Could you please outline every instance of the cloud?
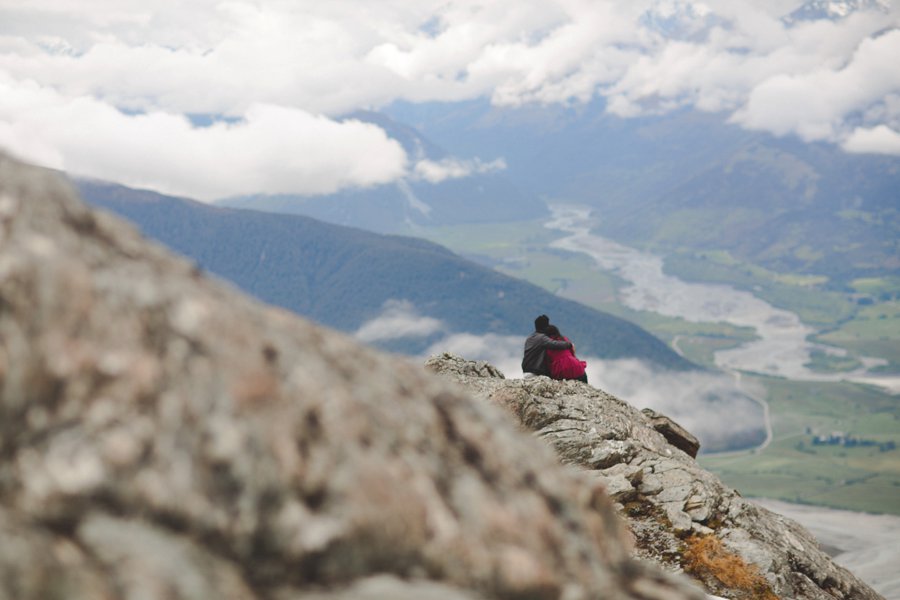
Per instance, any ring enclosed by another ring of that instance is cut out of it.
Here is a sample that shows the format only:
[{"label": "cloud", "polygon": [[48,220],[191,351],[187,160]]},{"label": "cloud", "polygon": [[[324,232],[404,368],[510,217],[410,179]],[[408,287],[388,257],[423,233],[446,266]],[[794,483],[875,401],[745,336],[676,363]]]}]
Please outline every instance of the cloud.
[{"label": "cloud", "polygon": [[824,66],[797,74],[776,74],[759,83],[751,92],[744,106],[734,114],[734,121],[750,128],[767,130],[780,135],[795,132],[807,141],[839,141],[847,135],[846,119],[850,115],[862,114],[876,107],[889,108],[885,103],[888,96],[900,90],[900,71],[897,67],[896,57],[900,55],[900,29],[876,37],[863,39],[845,64],[838,66]]},{"label": "cloud", "polygon": [[464,160],[456,158],[448,158],[437,161],[427,159],[421,160],[416,163],[412,173],[413,179],[420,179],[435,184],[450,179],[456,179],[468,177],[474,174],[482,174],[500,171],[506,168],[506,162],[502,159],[498,159],[488,162],[484,162],[480,159]]},{"label": "cloud", "polygon": [[422,338],[430,336],[443,330],[445,326],[440,320],[421,315],[411,302],[403,300],[389,300],[384,304],[382,312],[379,316],[363,324],[354,335],[359,340],[368,343],[393,340],[405,338]]},{"label": "cloud", "polygon": [[351,120],[338,122],[297,109],[265,104],[251,105],[241,120],[197,128],[183,115],[159,111],[129,115],[91,96],[67,97],[50,88],[0,77],[0,144],[26,160],[79,175],[113,180],[127,185],[152,188],[161,192],[207,200],[229,195],[260,193],[329,193],[346,186],[368,186],[392,181],[406,172],[406,154],[400,145],[375,126]]},{"label": "cloud", "polygon": [[[686,107],[725,113],[743,127],[837,143],[849,149],[862,145],[877,153],[892,132],[900,131],[900,103],[889,101],[900,93],[900,72],[893,64],[900,53],[900,7],[895,2],[885,10],[861,10],[840,19],[788,23],[782,18],[799,6],[800,0],[723,0],[714,3],[691,0],[457,0],[301,1],[267,0],[160,0],[150,9],[135,0],[84,0],[74,12],[65,0],[33,0],[26,3],[0,2],[0,82],[18,96],[36,95],[41,100],[36,110],[27,102],[4,101],[3,143],[14,143],[17,152],[67,166],[74,163],[96,177],[143,183],[160,190],[203,195],[271,192],[314,193],[414,176],[438,178],[479,171],[478,163],[403,165],[403,157],[373,128],[332,122],[357,109],[377,109],[396,100],[450,102],[489,96],[496,105],[580,103],[603,97],[610,112],[625,117],[664,112]],[[200,130],[183,120],[193,114],[219,115],[237,122]],[[160,147],[189,162],[171,172]],[[139,152],[139,141],[117,140],[134,135],[148,136],[151,145]],[[264,167],[256,157],[286,161],[283,167]],[[110,145],[109,156],[98,157],[98,140]],[[101,133],[96,141],[83,133],[86,128]],[[205,164],[222,163],[216,177]]]},{"label": "cloud", "polygon": [[[590,384],[622,399],[637,408],[651,408],[672,418],[699,438],[705,451],[719,451],[758,445],[765,439],[762,407],[752,397],[764,397],[765,390],[744,380],[739,383],[732,377],[722,373],[693,371],[689,372],[670,371],[636,359],[606,360],[588,356],[583,358],[588,363],[587,372]],[[522,378],[521,363],[523,338],[519,336],[479,335],[468,333],[448,333],[431,345],[423,357],[449,352],[470,360],[484,360],[494,365],[509,379]]]},{"label": "cloud", "polygon": [[762,407],[752,397],[765,397],[765,389],[745,382],[738,383],[731,377],[722,373],[669,371],[635,359],[628,359],[608,361],[588,358],[588,378],[591,383],[639,408],[650,408],[672,418],[699,438],[705,450],[721,450],[744,447],[760,443],[765,439]]},{"label": "cloud", "polygon": [[891,129],[884,124],[873,128],[856,128],[843,144],[845,150],[855,153],[870,153],[900,155],[900,132]]},{"label": "cloud", "polygon": [[524,338],[517,336],[506,336],[494,334],[478,335],[467,333],[455,333],[447,335],[432,345],[425,354],[428,356],[445,352],[449,352],[470,360],[484,360],[489,362],[499,369],[509,378],[522,378],[521,366]]},{"label": "cloud", "polygon": [[[743,448],[761,443],[765,437],[762,407],[754,398],[764,397],[765,390],[753,383],[722,373],[703,371],[684,372],[667,370],[638,359],[604,360],[590,356],[582,357],[587,363],[587,373],[591,385],[621,398],[637,408],[651,408],[674,419],[698,437],[707,451]],[[423,315],[411,302],[404,300],[391,300],[385,303],[380,314],[360,327],[355,334],[356,338],[367,343],[387,342],[405,338],[434,339],[418,361],[437,354],[449,352],[470,360],[487,360],[511,379],[523,377],[521,366],[524,337],[453,331],[441,320]]]}]

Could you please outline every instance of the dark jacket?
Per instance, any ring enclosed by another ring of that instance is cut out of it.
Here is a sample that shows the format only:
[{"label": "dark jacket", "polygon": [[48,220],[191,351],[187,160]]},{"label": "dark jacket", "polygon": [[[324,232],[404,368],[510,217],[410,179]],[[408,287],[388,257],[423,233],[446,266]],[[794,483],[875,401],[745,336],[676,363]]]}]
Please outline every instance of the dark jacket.
[{"label": "dark jacket", "polygon": [[559,350],[565,350],[571,348],[572,344],[568,341],[554,340],[542,333],[535,331],[525,340],[522,367],[522,372],[550,376],[549,366],[546,360],[546,349]]}]

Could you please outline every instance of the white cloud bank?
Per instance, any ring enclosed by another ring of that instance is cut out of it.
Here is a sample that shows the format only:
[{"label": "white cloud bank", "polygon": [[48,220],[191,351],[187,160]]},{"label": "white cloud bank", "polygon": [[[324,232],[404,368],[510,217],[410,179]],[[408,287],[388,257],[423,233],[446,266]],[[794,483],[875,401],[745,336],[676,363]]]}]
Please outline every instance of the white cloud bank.
[{"label": "white cloud bank", "polygon": [[[840,144],[849,151],[896,153],[900,126],[900,71],[895,64],[900,51],[900,7],[896,2],[839,19],[788,24],[781,18],[799,6],[802,0],[723,0],[715,3],[690,0],[376,0],[288,1],[282,0],[162,0],[151,7],[133,0],[84,0],[75,11],[67,0],[0,1],[0,144],[31,160],[85,174],[203,198],[252,192],[323,193],[344,187],[372,185],[405,177],[446,178],[478,171],[482,164],[411,164],[401,149],[371,125],[336,121],[334,117],[359,108],[377,108],[397,99],[453,101],[488,96],[498,106],[531,103],[577,103],[604,96],[610,112],[626,117],[687,107],[727,113],[740,126]],[[206,128],[191,126],[185,114],[213,114],[234,119]]]},{"label": "white cloud bank", "polygon": [[417,162],[412,172],[413,178],[424,180],[430,183],[439,183],[446,180],[464,178],[476,174],[490,173],[504,170],[507,166],[503,158],[488,162],[481,161],[480,159],[466,160],[455,158],[449,158],[436,161],[424,159]]},{"label": "white cloud bank", "polygon": [[363,324],[355,333],[355,337],[361,341],[369,343],[407,338],[423,338],[444,330],[444,324],[439,320],[421,315],[410,301],[402,300],[388,300],[383,306],[382,313],[375,318]]},{"label": "white cloud bank", "polygon": [[337,122],[299,110],[264,104],[250,106],[241,121],[195,128],[184,115],[157,111],[130,116],[90,96],[66,97],[52,89],[0,78],[0,144],[27,160],[78,175],[110,179],[129,185],[208,201],[225,195],[250,194],[263,190],[272,193],[328,193],[349,185],[365,186],[388,182],[404,174],[407,156],[398,142],[389,139],[381,128],[356,121]]}]

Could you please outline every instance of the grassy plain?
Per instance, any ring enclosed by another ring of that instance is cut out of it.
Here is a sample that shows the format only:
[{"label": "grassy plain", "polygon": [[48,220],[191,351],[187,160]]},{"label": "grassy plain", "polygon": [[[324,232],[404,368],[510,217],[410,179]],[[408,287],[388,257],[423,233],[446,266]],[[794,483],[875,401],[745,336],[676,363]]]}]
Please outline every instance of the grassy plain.
[{"label": "grassy plain", "polygon": [[[701,463],[743,494],[869,512],[900,514],[900,449],[882,451],[878,446],[852,447],[812,445],[813,435],[839,431],[878,443],[893,442],[900,447],[900,399],[874,387],[845,382],[827,383],[800,382],[746,375],[760,382],[766,388],[775,439],[765,450],[701,456]],[[798,313],[804,321],[822,331],[815,340],[848,350],[847,356],[815,355],[810,366],[824,372],[837,372],[858,365],[861,356],[879,357],[888,363],[881,370],[900,373],[900,301],[895,299],[900,289],[898,278],[868,278],[854,281],[851,293],[825,290],[823,278],[774,272],[737,261],[725,252],[685,253],[667,257],[666,270],[687,280],[724,283],[750,291],[776,306]],[[551,249],[548,244],[561,235],[544,227],[539,221],[513,224],[454,227],[415,232],[508,274],[531,281],[551,291],[637,323],[700,365],[714,366],[714,352],[754,339],[755,331],[722,323],[693,323],[648,312],[632,311],[619,302],[619,292],[627,283],[611,273],[601,271],[587,257]]]},{"label": "grassy plain", "polygon": [[773,429],[773,442],[764,450],[721,455],[700,455],[700,462],[706,468],[718,474],[724,482],[746,495],[869,512],[900,514],[900,449],[885,450],[877,445],[869,446],[815,445],[812,437],[837,432],[879,444],[891,442],[900,445],[900,415],[897,398],[870,386],[843,382],[827,383],[798,382],[755,376],[767,388]]},{"label": "grassy plain", "polygon": [[841,323],[836,327],[825,333],[819,335],[815,338],[821,342],[845,348],[857,355],[876,356],[889,362],[883,371],[900,372],[900,300],[889,300],[861,307],[852,319]]}]

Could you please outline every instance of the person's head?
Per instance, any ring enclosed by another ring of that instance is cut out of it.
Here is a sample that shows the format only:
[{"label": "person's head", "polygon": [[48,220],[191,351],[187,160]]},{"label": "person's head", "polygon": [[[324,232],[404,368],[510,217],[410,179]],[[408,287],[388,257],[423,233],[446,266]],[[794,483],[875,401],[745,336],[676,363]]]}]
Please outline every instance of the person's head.
[{"label": "person's head", "polygon": [[560,332],[558,328],[554,325],[549,325],[544,332],[546,335],[552,338],[558,338],[562,337]]},{"label": "person's head", "polygon": [[547,315],[542,314],[535,319],[534,323],[536,332],[545,333],[548,326],[550,325],[550,321]]}]

